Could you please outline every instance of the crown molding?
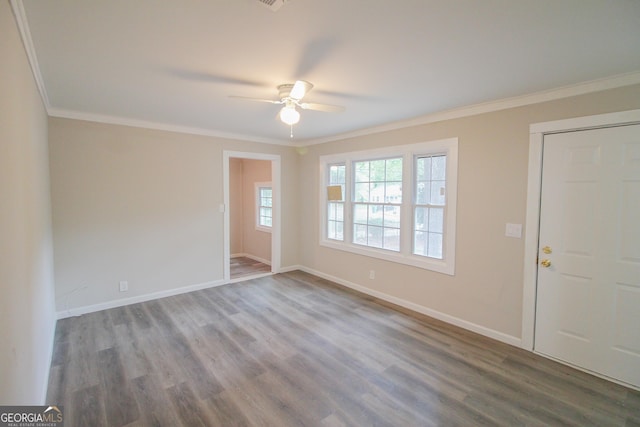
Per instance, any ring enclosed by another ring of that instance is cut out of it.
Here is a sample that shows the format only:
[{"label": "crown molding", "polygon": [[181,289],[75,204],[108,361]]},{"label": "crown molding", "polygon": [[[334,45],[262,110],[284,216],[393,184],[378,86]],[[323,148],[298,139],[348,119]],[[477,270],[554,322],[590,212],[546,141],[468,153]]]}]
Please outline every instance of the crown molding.
[{"label": "crown molding", "polygon": [[126,126],[188,134],[236,140],[247,142],[253,142],[276,145],[292,146],[291,142],[268,138],[261,138],[255,136],[223,132],[214,130],[156,122],[105,115],[53,108],[49,108],[48,111],[49,116],[54,117],[72,119],[93,122]]},{"label": "crown molding", "polygon": [[394,130],[465,117],[529,105],[621,87],[632,85],[640,83],[640,71],[627,73],[548,90],[466,106],[429,114],[406,120],[397,121],[382,125],[344,133],[324,138],[312,139],[300,142],[296,146],[308,146],[363,136]]},{"label": "crown molding", "polygon": [[46,110],[49,112],[51,105],[46,90],[40,69],[29,26],[26,14],[22,0],[10,0],[10,2],[13,12],[21,37],[36,84]]},{"label": "crown molding", "polygon": [[636,84],[640,84],[640,71],[617,75],[538,92],[461,107],[420,116],[411,119],[396,121],[381,125],[321,138],[315,138],[299,141],[264,138],[249,135],[230,133],[207,129],[155,122],[55,108],[51,106],[39,65],[22,0],[10,0],[13,12],[34,77],[45,108],[50,116],[143,128],[253,142],[294,147],[303,147],[390,131],[410,127],[497,111],[560,99],[584,94]]}]

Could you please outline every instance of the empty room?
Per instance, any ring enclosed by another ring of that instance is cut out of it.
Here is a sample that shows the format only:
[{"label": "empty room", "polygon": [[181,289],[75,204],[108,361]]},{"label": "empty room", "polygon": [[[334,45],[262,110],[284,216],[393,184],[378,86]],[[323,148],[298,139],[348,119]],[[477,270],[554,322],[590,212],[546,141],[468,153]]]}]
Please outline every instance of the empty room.
[{"label": "empty room", "polygon": [[368,426],[515,425],[640,426],[640,2],[632,0],[394,0],[94,0],[0,0],[0,425],[97,426]]}]

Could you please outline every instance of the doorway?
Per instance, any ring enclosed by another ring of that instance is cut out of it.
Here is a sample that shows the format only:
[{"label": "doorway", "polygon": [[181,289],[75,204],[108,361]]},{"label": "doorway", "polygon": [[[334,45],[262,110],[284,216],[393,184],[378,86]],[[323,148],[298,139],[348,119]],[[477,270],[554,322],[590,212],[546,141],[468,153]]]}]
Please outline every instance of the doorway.
[{"label": "doorway", "polygon": [[538,353],[635,388],[640,388],[640,295],[640,126],[640,111],[626,112],[532,125],[531,129],[525,275],[523,310],[523,346]]},{"label": "doorway", "polygon": [[223,157],[224,191],[224,280],[228,283],[278,272],[280,268],[280,157],[273,155],[225,151]]}]

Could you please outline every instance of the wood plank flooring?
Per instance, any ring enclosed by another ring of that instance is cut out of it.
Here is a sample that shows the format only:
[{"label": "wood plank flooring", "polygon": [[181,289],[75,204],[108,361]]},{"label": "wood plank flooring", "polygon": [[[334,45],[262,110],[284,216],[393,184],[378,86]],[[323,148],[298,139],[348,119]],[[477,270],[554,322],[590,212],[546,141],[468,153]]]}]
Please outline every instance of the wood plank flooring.
[{"label": "wood plank flooring", "polygon": [[513,425],[640,426],[640,393],[597,378],[524,351],[420,315],[413,314],[301,272],[291,272],[60,320],[56,332],[47,403],[64,405],[65,426],[438,426]]},{"label": "wood plank flooring", "polygon": [[258,261],[252,259],[247,257],[233,257],[230,261],[230,278],[233,279],[259,274],[267,273],[271,272],[271,267],[268,265]]}]

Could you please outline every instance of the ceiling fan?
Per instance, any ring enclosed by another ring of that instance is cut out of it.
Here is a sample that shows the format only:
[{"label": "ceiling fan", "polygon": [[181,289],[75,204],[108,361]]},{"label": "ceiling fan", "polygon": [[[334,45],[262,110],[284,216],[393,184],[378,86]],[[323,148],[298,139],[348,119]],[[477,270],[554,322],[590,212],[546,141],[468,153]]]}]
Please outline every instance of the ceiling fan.
[{"label": "ceiling fan", "polygon": [[[278,86],[279,96],[280,100],[274,100],[237,96],[230,96],[231,98],[270,103],[284,106],[279,113],[279,117],[282,122],[292,127],[300,121],[300,113],[296,107],[306,110],[312,110],[326,112],[339,112],[344,111],[345,107],[325,104],[301,102],[305,95],[314,87],[312,83],[302,80],[298,80],[293,84],[283,84]],[[293,137],[293,131],[290,136]]]}]

